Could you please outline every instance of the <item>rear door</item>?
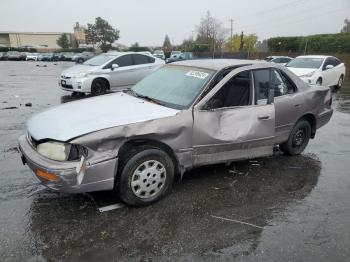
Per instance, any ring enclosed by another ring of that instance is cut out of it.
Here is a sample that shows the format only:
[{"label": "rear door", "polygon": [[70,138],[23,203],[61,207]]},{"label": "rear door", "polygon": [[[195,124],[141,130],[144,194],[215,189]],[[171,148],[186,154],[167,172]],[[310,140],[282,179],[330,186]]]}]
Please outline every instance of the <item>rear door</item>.
[{"label": "rear door", "polygon": [[287,140],[290,132],[303,110],[303,94],[297,92],[297,87],[293,82],[283,71],[276,69],[271,69],[272,75],[272,82],[274,90],[274,102],[276,114],[275,117],[276,128],[275,139],[275,143],[279,143],[283,142]]},{"label": "rear door", "polygon": [[[110,77],[110,82],[111,86],[115,89],[123,89],[130,86],[134,84],[133,74],[134,70],[134,68],[133,59],[131,54],[127,54],[119,57],[112,61],[107,67],[109,67],[110,69],[109,73]],[[118,68],[114,69],[112,69],[112,64],[118,64],[119,66]]]},{"label": "rear door", "polygon": [[263,156],[271,155],[273,151],[275,128],[275,111],[273,103],[273,95],[270,83],[271,75],[269,69],[264,69],[254,70],[250,67],[245,67],[244,71],[242,68],[234,70],[229,74],[206,95],[194,108],[193,145],[193,163],[195,166],[241,159],[246,159]]},{"label": "rear door", "polygon": [[155,58],[153,58],[149,56],[141,54],[134,54],[132,55],[134,64],[134,68],[132,72],[134,83],[135,84],[143,78],[152,72],[155,68]]}]

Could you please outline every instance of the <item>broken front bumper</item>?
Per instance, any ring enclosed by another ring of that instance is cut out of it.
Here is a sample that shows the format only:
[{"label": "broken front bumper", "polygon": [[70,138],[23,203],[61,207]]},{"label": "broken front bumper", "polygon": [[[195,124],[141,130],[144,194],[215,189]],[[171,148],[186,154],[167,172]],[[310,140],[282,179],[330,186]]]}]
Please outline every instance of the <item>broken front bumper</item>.
[{"label": "broken front bumper", "polygon": [[83,169],[78,168],[80,161],[59,161],[51,160],[39,154],[28,141],[26,136],[24,135],[19,138],[19,148],[21,152],[23,164],[27,164],[42,184],[49,188],[60,192],[75,193],[89,192],[93,191],[110,190],[114,189],[114,178],[116,173],[117,163],[118,163],[117,158],[107,160],[96,163],[91,163],[86,160],[84,164],[85,168]]}]

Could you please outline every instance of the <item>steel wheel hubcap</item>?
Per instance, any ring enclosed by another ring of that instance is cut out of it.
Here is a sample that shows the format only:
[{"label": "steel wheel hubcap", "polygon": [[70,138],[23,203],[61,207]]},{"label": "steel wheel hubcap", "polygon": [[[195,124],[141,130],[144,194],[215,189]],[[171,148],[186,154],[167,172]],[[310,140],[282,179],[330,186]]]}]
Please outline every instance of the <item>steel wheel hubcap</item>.
[{"label": "steel wheel hubcap", "polygon": [[152,197],[156,195],[161,192],[161,191],[164,186],[166,178],[166,170],[164,166],[161,162],[154,160],[150,160],[144,162],[137,167],[134,172],[131,179],[131,187],[134,194],[138,197],[143,199]]},{"label": "steel wheel hubcap", "polygon": [[338,86],[342,86],[343,78],[341,76],[338,82]]},{"label": "steel wheel hubcap", "polygon": [[294,136],[293,143],[294,146],[301,146],[303,144],[305,137],[305,131],[303,129],[299,129],[295,134]]}]

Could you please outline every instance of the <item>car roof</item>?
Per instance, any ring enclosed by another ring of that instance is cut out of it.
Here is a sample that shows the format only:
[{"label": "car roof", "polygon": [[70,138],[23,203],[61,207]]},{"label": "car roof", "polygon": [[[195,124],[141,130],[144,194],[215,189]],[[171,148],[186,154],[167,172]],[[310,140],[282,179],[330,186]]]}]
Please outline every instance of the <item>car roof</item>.
[{"label": "car roof", "polygon": [[273,59],[280,58],[290,58],[292,57],[286,56],[272,56]]},{"label": "car roof", "polygon": [[299,56],[296,58],[326,58],[331,56],[321,55],[302,55],[304,56]]},{"label": "car roof", "polygon": [[235,66],[239,66],[255,64],[265,64],[271,67],[270,63],[268,63],[264,61],[253,60],[235,59],[199,59],[195,60],[191,60],[179,61],[171,64],[195,67],[210,69],[212,69],[218,71],[228,67]]},{"label": "car roof", "polygon": [[113,51],[105,53],[100,53],[103,54],[111,56],[119,56],[129,54],[139,54],[151,56],[151,54],[139,52],[122,52],[116,51]]}]

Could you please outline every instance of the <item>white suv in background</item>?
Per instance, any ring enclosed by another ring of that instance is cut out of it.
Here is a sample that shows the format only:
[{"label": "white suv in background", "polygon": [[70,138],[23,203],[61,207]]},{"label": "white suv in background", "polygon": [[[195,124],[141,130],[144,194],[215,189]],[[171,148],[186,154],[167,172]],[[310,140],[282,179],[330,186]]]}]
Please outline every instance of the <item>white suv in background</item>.
[{"label": "white suv in background", "polygon": [[63,90],[78,93],[91,93],[94,95],[104,94],[108,90],[120,90],[128,88],[134,85],[140,80],[155,70],[164,65],[164,61],[149,55],[132,52],[113,52],[109,53],[105,53],[94,57],[86,61],[80,65],[76,65],[62,72],[59,80],[59,84]]},{"label": "white suv in background", "polygon": [[299,56],[289,62],[286,66],[291,71],[298,76],[304,81],[310,84],[314,84],[326,86],[336,86],[340,88],[342,86],[345,76],[346,69],[344,64],[336,58],[331,56],[311,55],[305,56]]}]

